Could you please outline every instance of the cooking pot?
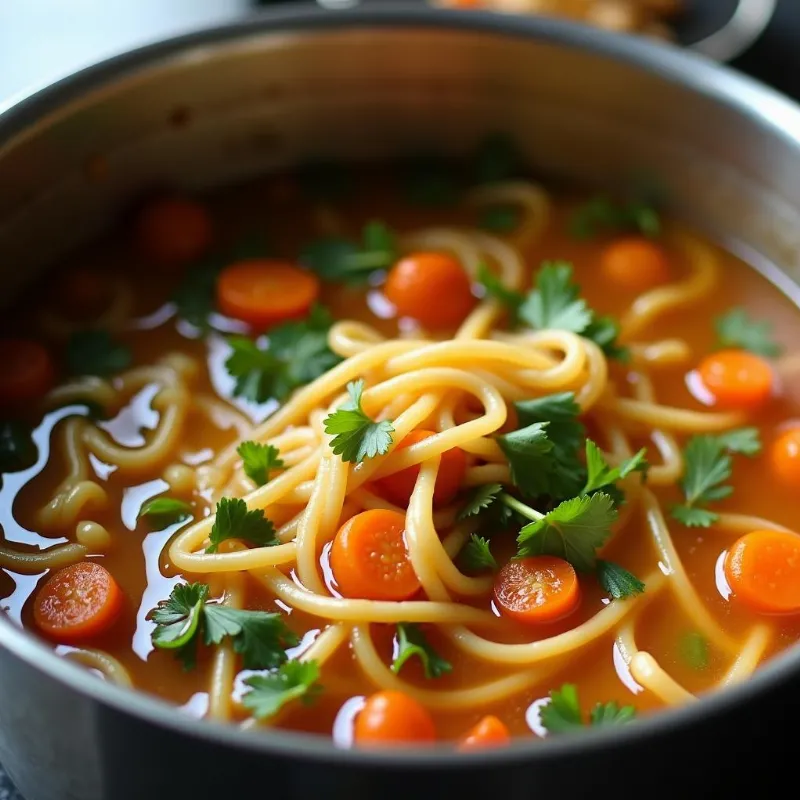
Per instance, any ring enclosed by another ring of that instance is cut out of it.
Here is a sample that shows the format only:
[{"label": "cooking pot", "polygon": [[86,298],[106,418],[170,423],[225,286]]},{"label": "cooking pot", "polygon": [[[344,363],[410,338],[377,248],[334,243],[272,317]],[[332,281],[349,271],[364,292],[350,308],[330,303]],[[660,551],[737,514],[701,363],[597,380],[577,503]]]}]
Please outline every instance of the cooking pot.
[{"label": "cooking pot", "polygon": [[[674,210],[741,254],[788,294],[796,296],[800,263],[800,109],[780,95],[701,57],[674,48],[550,20],[431,9],[369,5],[335,12],[296,8],[185,35],[112,58],[18,101],[0,113],[0,270],[3,302],[11,302],[18,287],[71,247],[103,230],[137,192],[159,183],[207,187],[280,167],[308,156],[374,160],[425,146],[454,154],[468,151],[488,130],[512,133],[540,177],[614,187],[634,174],[656,180]],[[782,743],[781,723],[799,699],[800,647],[775,659],[744,685],[618,729],[518,742],[504,750],[463,756],[441,748],[377,753],[337,750],[327,739],[267,729],[255,732],[191,719],[164,702],[111,685],[55,654],[0,613],[0,759],[28,800],[160,800],[252,797],[394,798],[489,797],[517,798],[646,795],[737,796],[749,780],[767,797]]]}]

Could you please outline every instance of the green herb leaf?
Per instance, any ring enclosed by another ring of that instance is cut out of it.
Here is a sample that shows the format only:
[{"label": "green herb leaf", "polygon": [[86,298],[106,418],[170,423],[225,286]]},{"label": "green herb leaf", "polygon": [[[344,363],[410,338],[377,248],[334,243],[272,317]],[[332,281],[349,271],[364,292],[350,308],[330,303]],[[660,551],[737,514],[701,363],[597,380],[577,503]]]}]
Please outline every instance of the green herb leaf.
[{"label": "green herb leaf", "polygon": [[21,422],[13,420],[0,421],[0,473],[7,473],[20,471],[28,468],[36,462],[38,451],[32,437],[32,430]]},{"label": "green herb leaf", "polygon": [[231,353],[225,362],[225,366],[230,375],[236,379],[233,394],[255,403],[262,403],[272,398],[285,399],[293,390],[285,375],[285,365],[268,349],[259,347],[254,341],[245,337],[232,337],[227,340],[231,348]]},{"label": "green herb leaf", "polygon": [[620,323],[611,316],[594,316],[592,321],[581,335],[597,344],[607,357],[626,364],[630,359],[630,349],[620,345],[616,342],[620,332]]},{"label": "green herb leaf", "polygon": [[158,526],[163,527],[192,517],[192,508],[187,502],[169,497],[156,497],[145,502],[141,507],[138,518],[145,517]]},{"label": "green herb leaf", "polygon": [[507,180],[519,174],[523,163],[522,157],[515,143],[506,133],[492,133],[485,137],[479,144],[475,158],[475,181],[481,184],[497,182]]},{"label": "green herb leaf", "polygon": [[153,645],[159,649],[173,650],[176,656],[183,664],[185,670],[195,667],[197,635],[202,628],[205,605],[208,597],[209,587],[203,583],[177,584],[167,599],[159,602],[158,606],[147,615],[155,624],[151,637]]},{"label": "green herb leaf", "polygon": [[518,324],[518,312],[525,299],[524,295],[516,290],[508,289],[497,275],[491,271],[485,263],[480,263],[478,270],[478,281],[484,288],[488,296],[500,302],[508,311],[510,324],[512,328]]},{"label": "green herb leaf", "polygon": [[412,623],[397,623],[397,654],[392,663],[391,670],[397,675],[408,660],[415,656],[421,660],[426,679],[438,678],[452,671],[452,665],[436,653],[428,641],[419,625]]},{"label": "green herb leaf", "polygon": [[309,704],[313,702],[322,690],[318,683],[320,672],[318,663],[314,661],[301,661],[292,659],[286,662],[271,674],[250,676],[243,682],[250,688],[242,697],[242,705],[249,710],[256,719],[265,719],[273,716],[286,704],[296,700]]},{"label": "green herb leaf", "polygon": [[512,481],[525,496],[533,497],[548,494],[551,482],[548,470],[552,468],[554,444],[547,434],[548,422],[537,422],[515,431],[498,436],[496,440],[508,461]]},{"label": "green herb leaf", "polygon": [[753,456],[758,455],[761,451],[762,446],[758,429],[754,427],[749,427],[745,428],[737,429],[714,435],[720,446],[730,454],[740,454],[748,456]]},{"label": "green herb leaf", "polygon": [[648,466],[645,456],[647,450],[643,448],[632,457],[623,461],[618,467],[610,467],[606,461],[599,447],[591,440],[587,438],[585,446],[587,473],[587,478],[581,494],[592,494],[598,491],[603,491],[613,497],[619,505],[624,499],[622,492],[616,485],[618,481],[635,471],[641,472],[644,480]]},{"label": "green herb leaf", "polygon": [[579,288],[572,280],[573,270],[572,265],[566,262],[544,262],[536,277],[535,286],[520,308],[520,318],[534,329],[560,329],[580,334],[592,322],[592,314],[585,301],[579,297]]},{"label": "green herb leaf", "polygon": [[176,305],[178,316],[204,332],[208,330],[209,324],[209,318],[216,306],[216,285],[222,266],[222,262],[217,260],[204,263],[188,270],[180,284],[173,295],[173,301]]},{"label": "green herb leaf", "polygon": [[579,496],[563,502],[540,519],[530,523],[521,529],[517,538],[518,546],[518,557],[548,554],[563,558],[571,563],[577,571],[588,572],[595,568],[597,550],[604,545],[610,535],[610,527],[617,517],[617,512],[612,498],[605,493],[599,492],[590,496]]},{"label": "green herb leaf", "polygon": [[679,652],[682,659],[688,666],[697,671],[702,671],[708,668],[710,662],[709,653],[709,642],[700,632],[692,631],[684,634],[679,641]]},{"label": "green herb leaf", "polygon": [[593,726],[614,726],[627,723],[633,720],[636,715],[635,707],[630,705],[621,707],[615,702],[609,702],[604,704],[599,703],[595,705],[590,716],[590,724]]},{"label": "green herb leaf", "polygon": [[[576,686],[572,684],[564,684],[560,690],[552,690],[549,694],[551,701],[540,709],[540,722],[550,734],[568,733],[586,727],[581,710]],[[615,701],[603,704],[597,703],[591,712],[589,724],[593,727],[599,726],[604,727],[629,723],[635,718],[636,712],[633,706],[620,707]]]},{"label": "green herb leaf", "polygon": [[392,442],[393,425],[390,420],[375,422],[364,412],[361,404],[365,381],[359,380],[346,385],[351,399],[324,420],[325,432],[333,435],[331,446],[334,454],[340,455],[344,461],[358,463],[367,458],[372,458],[387,452]]},{"label": "green herb leaf", "polygon": [[498,483],[482,485],[478,487],[472,492],[467,501],[459,513],[458,518],[460,520],[477,515],[487,508],[496,500],[497,496],[502,490],[502,486]]},{"label": "green herb leaf", "polygon": [[108,331],[100,330],[86,330],[73,333],[67,344],[65,355],[67,369],[70,374],[78,376],[89,375],[107,377],[122,371],[130,365],[132,358],[131,352],[129,348],[114,341]]},{"label": "green herb leaf", "polygon": [[280,457],[279,449],[270,444],[262,444],[251,441],[243,441],[237,448],[236,452],[242,458],[244,473],[258,486],[263,486],[267,484],[270,478],[270,472],[285,467],[284,463]]},{"label": "green herb leaf", "polygon": [[635,231],[649,237],[657,237],[661,231],[661,223],[659,214],[653,206],[639,201],[623,203],[615,201],[608,197],[603,196],[594,198],[576,209],[570,220],[570,231],[573,237],[579,239],[589,239],[602,233],[628,230]]},{"label": "green herb leaf", "polygon": [[256,509],[248,510],[246,502],[239,498],[223,498],[217,503],[215,520],[209,537],[210,543],[206,549],[207,553],[217,553],[220,542],[230,539],[238,539],[250,542],[261,547],[280,545],[280,541],[276,537],[274,525],[264,514],[263,509]]},{"label": "green herb leaf", "polygon": [[765,357],[776,357],[782,352],[782,348],[774,341],[772,334],[773,325],[767,321],[758,321],[751,319],[744,308],[734,308],[726,313],[716,318],[714,322],[718,346],[724,348],[741,348]]},{"label": "green herb leaf", "polygon": [[478,572],[486,570],[496,570],[498,566],[496,560],[492,554],[490,548],[490,543],[488,539],[472,532],[469,539],[460,553],[460,558],[466,569],[474,572]]},{"label": "green herb leaf", "polygon": [[645,584],[634,575],[616,563],[606,561],[598,559],[596,563],[596,572],[600,586],[614,599],[623,599],[645,592]]},{"label": "green herb leaf", "polygon": [[494,233],[508,233],[515,230],[519,226],[522,215],[521,210],[516,206],[508,204],[486,206],[481,212],[479,218],[479,226],[484,229]]}]

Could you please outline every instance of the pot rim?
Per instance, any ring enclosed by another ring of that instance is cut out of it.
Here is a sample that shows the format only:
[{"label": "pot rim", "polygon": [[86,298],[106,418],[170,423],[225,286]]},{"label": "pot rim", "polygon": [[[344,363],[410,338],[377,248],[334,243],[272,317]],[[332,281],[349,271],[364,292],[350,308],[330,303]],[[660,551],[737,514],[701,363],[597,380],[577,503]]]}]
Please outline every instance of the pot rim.
[{"label": "pot rim", "polygon": [[[150,43],[101,60],[39,88],[19,94],[0,106],[0,154],[11,139],[35,122],[84,93],[107,84],[143,66],[179,56],[188,49],[273,33],[335,32],[368,27],[411,27],[497,34],[581,49],[632,65],[680,85],[723,106],[788,140],[800,153],[800,107],[777,91],[704,57],[670,45],[652,43],[636,37],[614,34],[561,20],[478,11],[461,11],[392,3],[332,11],[310,6],[266,10],[234,22],[208,26]],[[416,768],[458,767],[465,769],[540,763],[591,753],[664,734],[677,734],[703,716],[717,716],[736,705],[754,701],[769,688],[800,676],[800,644],[771,660],[745,682],[702,698],[699,702],[644,717],[635,724],[602,730],[587,730],[556,737],[544,744],[520,738],[504,749],[471,752],[468,759],[451,749],[430,748],[379,752],[337,748],[330,739],[319,735],[265,728],[257,735],[228,724],[176,714],[175,706],[147,693],[127,689],[99,680],[88,671],[56,655],[54,651],[0,613],[0,645],[28,665],[82,695],[118,711],[181,734],[245,750],[374,767],[412,765]]]}]

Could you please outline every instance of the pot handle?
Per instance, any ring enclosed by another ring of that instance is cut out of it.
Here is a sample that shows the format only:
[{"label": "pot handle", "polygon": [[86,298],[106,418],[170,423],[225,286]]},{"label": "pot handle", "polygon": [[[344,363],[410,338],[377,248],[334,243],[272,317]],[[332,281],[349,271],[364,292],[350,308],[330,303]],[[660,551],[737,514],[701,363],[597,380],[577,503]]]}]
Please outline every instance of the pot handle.
[{"label": "pot handle", "polygon": [[757,41],[764,32],[773,18],[777,5],[777,0],[739,0],[737,7],[726,24],[708,36],[687,46],[692,50],[719,61],[730,61],[741,54]]}]

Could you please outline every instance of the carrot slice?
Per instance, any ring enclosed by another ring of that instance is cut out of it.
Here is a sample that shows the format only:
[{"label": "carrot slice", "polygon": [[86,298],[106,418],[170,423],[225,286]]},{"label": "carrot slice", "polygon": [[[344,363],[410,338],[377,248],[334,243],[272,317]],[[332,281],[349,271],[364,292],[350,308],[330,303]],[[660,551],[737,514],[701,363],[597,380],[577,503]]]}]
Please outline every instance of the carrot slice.
[{"label": "carrot slice", "polygon": [[[448,504],[457,494],[463,481],[466,470],[466,456],[462,448],[452,448],[442,453],[433,496],[433,504],[438,507]],[[398,506],[407,507],[420,470],[419,465],[414,465],[375,481],[375,486],[381,495]],[[401,450],[434,435],[434,431],[422,430],[414,430],[404,437],[395,449]]]},{"label": "carrot slice", "polygon": [[395,307],[398,316],[414,318],[424,327],[429,329],[452,328],[458,326],[475,306],[477,299],[472,293],[470,279],[458,260],[446,253],[430,252],[410,255],[397,262],[389,273],[384,288],[384,294]]},{"label": "carrot slice", "polygon": [[606,278],[615,286],[628,291],[640,293],[670,282],[670,267],[666,254],[660,246],[642,237],[627,237],[619,239],[608,246],[601,255],[601,268]]},{"label": "carrot slice", "polygon": [[756,612],[766,614],[800,614],[800,536],[792,532],[769,530],[757,530],[746,534],[736,541],[727,554],[724,565],[725,575],[735,599]]},{"label": "carrot slice", "polygon": [[336,534],[330,552],[330,565],[339,590],[344,597],[397,601],[407,599],[419,591],[420,585],[411,563],[405,540],[405,515],[389,510],[375,509],[361,512],[346,522]]},{"label": "carrot slice", "polygon": [[244,321],[256,328],[261,329],[280,322],[305,316],[313,303],[317,300],[320,290],[319,280],[314,274],[289,263],[264,259],[250,259],[231,264],[222,271],[217,284],[218,305],[223,313]]},{"label": "carrot slice", "polygon": [[535,556],[508,562],[497,575],[494,588],[495,600],[503,613],[526,624],[549,623],[560,619],[574,612],[580,603],[581,594],[576,572],[569,562],[553,556]]},{"label": "carrot slice", "polygon": [[774,375],[770,364],[760,356],[743,350],[730,349],[716,352],[703,359],[697,367],[697,372],[705,388],[713,399],[714,406],[727,410],[753,410],[764,404],[774,391]]},{"label": "carrot slice", "polygon": [[147,205],[140,213],[136,222],[136,235],[139,246],[145,255],[156,264],[167,266],[180,266],[198,259],[208,250],[213,238],[213,225],[210,217],[204,206],[192,200],[181,198],[162,198]]},{"label": "carrot slice", "polygon": [[357,744],[363,746],[388,746],[405,743],[427,743],[436,741],[435,725],[430,714],[419,702],[402,692],[387,690],[374,694],[368,698],[365,705],[355,718],[354,737]]},{"label": "carrot slice", "polygon": [[776,478],[785,486],[791,488],[800,488],[800,428],[795,428],[787,431],[774,441],[769,451],[769,463]]},{"label": "carrot slice", "polygon": [[33,611],[35,623],[41,631],[58,641],[66,643],[78,642],[95,637],[105,632],[115,623],[123,607],[123,595],[115,579],[102,565],[92,562],[81,562],[61,569],[48,580],[36,596]]},{"label": "carrot slice", "polygon": [[35,341],[24,339],[0,339],[0,404],[6,406],[16,405],[39,399],[51,389],[55,381],[55,369],[50,354],[44,346]]},{"label": "carrot slice", "polygon": [[504,746],[509,743],[511,738],[507,726],[497,717],[493,715],[486,715],[461,739],[458,749],[464,751],[478,750]]}]

